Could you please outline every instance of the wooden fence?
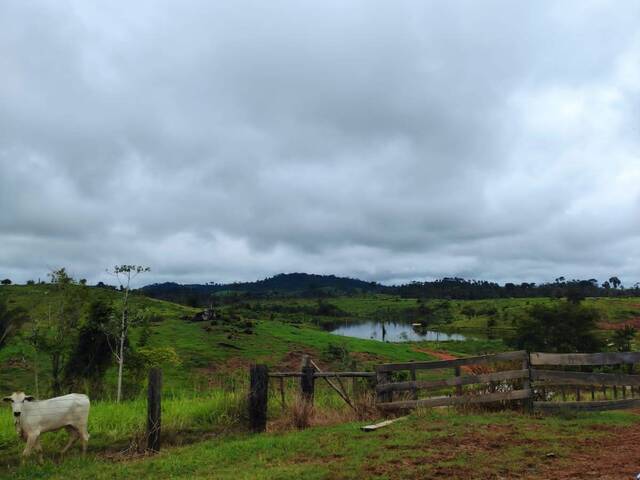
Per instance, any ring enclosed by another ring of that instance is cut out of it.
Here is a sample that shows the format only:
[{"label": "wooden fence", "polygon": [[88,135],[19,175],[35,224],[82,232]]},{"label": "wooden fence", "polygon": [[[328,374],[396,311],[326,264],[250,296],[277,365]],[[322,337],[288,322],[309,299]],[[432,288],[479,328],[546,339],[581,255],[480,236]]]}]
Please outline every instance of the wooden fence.
[{"label": "wooden fence", "polygon": [[[640,375],[631,374],[634,363],[640,363],[640,352],[606,352],[589,354],[566,354],[530,353],[532,379],[535,383],[538,394],[534,404],[535,408],[545,410],[556,410],[560,408],[569,408],[583,410],[604,410],[640,407]],[[615,365],[626,366],[627,373],[608,373],[588,371],[567,371],[566,367],[585,369],[601,368]],[[549,401],[549,391],[559,392],[562,398],[562,402]],[[573,400],[567,402],[567,396],[572,396]],[[590,400],[582,401],[585,394]],[[609,389],[611,395],[607,395]]]},{"label": "wooden fence", "polygon": [[327,372],[321,370],[307,354],[303,357],[300,371],[280,372],[269,372],[266,365],[255,365],[251,367],[250,374],[249,409],[249,417],[252,430],[256,432],[266,431],[266,422],[269,379],[277,379],[279,383],[279,388],[283,409],[285,404],[284,379],[289,378],[299,378],[300,397],[308,402],[313,403],[316,379],[323,379],[349,406],[355,410],[355,405],[349,396],[342,380],[346,378],[354,379],[354,388],[356,378],[372,378],[376,376],[375,372],[357,371]]},{"label": "wooden fence", "polygon": [[[531,398],[530,375],[527,351],[515,351],[492,355],[488,355],[447,360],[424,362],[390,363],[375,366],[377,379],[376,392],[378,409],[391,410],[479,403],[513,400],[527,400]],[[468,375],[462,375],[462,367],[504,363],[517,364],[507,370]],[[451,378],[428,380],[417,380],[417,374],[420,370],[452,369],[455,376]],[[422,390],[438,390],[444,387],[455,387],[455,394],[420,399],[418,392]],[[463,385],[488,384],[486,390],[472,395],[464,395]],[[506,381],[520,381],[522,388],[498,391],[496,385]],[[409,373],[411,381],[392,381],[392,374],[404,371]],[[406,395],[410,391],[411,399],[394,400],[394,394]]]},{"label": "wooden fence", "polygon": [[[521,400],[526,409],[555,410],[564,408],[586,410],[605,410],[640,407],[640,375],[631,374],[634,363],[640,363],[640,352],[608,352],[588,354],[556,354],[520,351],[491,355],[425,362],[391,363],[376,366],[377,383],[376,387],[377,407],[383,410],[394,410],[427,407]],[[429,380],[417,380],[417,372],[438,369],[452,369],[455,377]],[[461,375],[461,367],[493,364],[493,371],[467,375]],[[568,371],[566,368],[599,369],[615,365],[626,366],[628,373],[589,371]],[[453,394],[423,398],[419,398],[419,390],[441,390],[447,387],[455,387]],[[392,381],[397,372],[409,372],[410,381]],[[487,385],[464,390],[463,386],[478,384]],[[563,401],[553,401],[560,394]],[[590,396],[591,400],[585,400],[585,394]],[[606,395],[609,388],[611,399]]]}]

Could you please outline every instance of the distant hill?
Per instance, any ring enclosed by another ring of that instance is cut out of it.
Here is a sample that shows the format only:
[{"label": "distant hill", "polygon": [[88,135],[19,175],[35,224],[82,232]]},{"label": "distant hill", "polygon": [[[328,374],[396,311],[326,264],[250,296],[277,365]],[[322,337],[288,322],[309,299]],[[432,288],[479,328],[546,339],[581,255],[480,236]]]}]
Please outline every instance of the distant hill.
[{"label": "distant hill", "polygon": [[262,297],[267,296],[295,296],[322,297],[361,293],[380,293],[393,291],[391,287],[387,287],[377,283],[332,275],[322,275],[302,273],[287,273],[278,275],[254,282],[236,282],[228,284],[181,284],[170,282],[149,285],[141,288],[141,292],[148,296],[194,306],[206,304],[212,295],[239,294]]},{"label": "distant hill", "polygon": [[141,292],[147,296],[192,306],[203,306],[209,303],[212,295],[219,295],[222,301],[238,301],[238,296],[251,297],[276,297],[293,296],[318,298],[363,293],[380,293],[395,294],[405,298],[468,300],[510,298],[572,298],[575,302],[588,297],[640,297],[640,284],[635,284],[631,289],[620,286],[612,287],[607,281],[600,285],[596,279],[581,280],[577,279],[567,280],[561,277],[552,282],[538,284],[524,282],[519,284],[511,283],[500,284],[493,282],[450,277],[432,281],[420,282],[415,281],[397,286],[385,286],[377,283],[330,275],[320,275],[301,273],[290,273],[277,275],[260,281],[228,284],[201,284],[183,285],[175,283],[154,284],[142,288]]}]

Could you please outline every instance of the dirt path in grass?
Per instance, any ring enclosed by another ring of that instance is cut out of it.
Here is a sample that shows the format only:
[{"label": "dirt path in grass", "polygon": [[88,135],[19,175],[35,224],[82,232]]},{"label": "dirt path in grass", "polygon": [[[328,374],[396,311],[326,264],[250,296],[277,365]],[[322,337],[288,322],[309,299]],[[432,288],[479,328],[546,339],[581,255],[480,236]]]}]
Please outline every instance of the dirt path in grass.
[{"label": "dirt path in grass", "polygon": [[629,427],[612,428],[602,425],[602,429],[611,433],[591,439],[576,442],[575,451],[566,461],[550,462],[532,475],[524,478],[532,479],[552,479],[556,480],[579,479],[595,479],[610,480],[635,479],[640,472],[640,424]]},{"label": "dirt path in grass", "polygon": [[[427,354],[439,360],[453,360],[461,357],[459,357],[447,352],[434,350],[418,347],[413,347],[413,350],[419,352]],[[477,369],[470,366],[462,366],[461,369],[468,373],[475,373]]]},{"label": "dirt path in grass", "polygon": [[458,358],[458,357],[447,352],[432,350],[418,347],[414,347],[414,350],[423,353],[425,353],[438,359],[439,360],[452,360]]}]

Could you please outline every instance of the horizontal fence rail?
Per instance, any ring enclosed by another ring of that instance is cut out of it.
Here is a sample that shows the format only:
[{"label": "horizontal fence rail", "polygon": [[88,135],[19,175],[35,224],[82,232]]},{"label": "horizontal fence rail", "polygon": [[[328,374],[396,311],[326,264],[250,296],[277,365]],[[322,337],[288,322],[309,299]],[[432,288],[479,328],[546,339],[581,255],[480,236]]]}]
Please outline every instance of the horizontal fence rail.
[{"label": "horizontal fence rail", "polygon": [[598,373],[550,370],[544,370],[532,369],[532,380],[537,381],[543,381],[547,384],[560,385],[585,386],[615,386],[619,385],[626,386],[640,386],[640,375],[635,375],[611,373]]},{"label": "horizontal fence rail", "polygon": [[[363,378],[374,377],[376,376],[375,372],[316,372],[312,373],[314,378],[325,378],[329,377],[348,378]],[[277,378],[302,377],[304,374],[300,372],[274,372],[269,374],[270,377]]]},{"label": "horizontal fence rail", "polygon": [[514,370],[484,374],[455,377],[446,379],[429,381],[411,381],[382,384],[376,385],[376,391],[380,393],[392,391],[405,391],[417,389],[430,389],[442,387],[467,385],[479,383],[488,383],[494,381],[502,381],[529,378],[529,370],[524,369],[522,370]]},{"label": "horizontal fence rail", "polygon": [[454,396],[450,397],[446,396],[407,401],[399,401],[377,404],[378,408],[385,410],[407,409],[419,407],[434,407],[473,404],[502,401],[519,400],[526,399],[531,397],[531,393],[530,389],[524,389],[504,392],[489,393],[475,396],[474,395]]},{"label": "horizontal fence rail", "polygon": [[530,362],[532,366],[545,365],[583,366],[611,365],[640,363],[640,352],[613,352],[591,353],[575,353],[563,354],[534,352],[530,354]]},{"label": "horizontal fence rail", "polygon": [[545,411],[556,411],[565,409],[569,409],[589,411],[599,411],[636,408],[640,407],[640,398],[635,398],[631,399],[612,400],[592,401],[585,401],[581,402],[575,401],[558,402],[534,401],[534,408]]}]

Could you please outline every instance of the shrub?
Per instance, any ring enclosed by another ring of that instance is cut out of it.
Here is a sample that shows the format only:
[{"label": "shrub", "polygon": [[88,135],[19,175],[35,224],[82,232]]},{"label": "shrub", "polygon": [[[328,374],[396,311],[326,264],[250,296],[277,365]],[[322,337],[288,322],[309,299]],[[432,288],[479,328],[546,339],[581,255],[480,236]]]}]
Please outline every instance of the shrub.
[{"label": "shrub", "polygon": [[593,352],[601,349],[602,343],[595,334],[596,322],[599,318],[597,310],[575,303],[565,301],[550,305],[535,305],[530,308],[527,316],[519,320],[516,327],[516,335],[511,342],[515,347],[532,351],[557,352]]},{"label": "shrub", "polygon": [[314,408],[313,403],[299,396],[297,396],[290,406],[290,413],[291,417],[290,419],[292,426],[298,429],[305,429],[309,427],[314,413]]}]

